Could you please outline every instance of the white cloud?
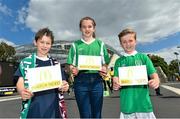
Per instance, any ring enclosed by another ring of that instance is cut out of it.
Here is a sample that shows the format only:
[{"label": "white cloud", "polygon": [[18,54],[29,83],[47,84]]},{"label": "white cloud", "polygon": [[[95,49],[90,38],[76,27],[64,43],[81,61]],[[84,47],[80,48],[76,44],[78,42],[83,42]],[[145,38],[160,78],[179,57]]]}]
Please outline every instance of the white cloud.
[{"label": "white cloud", "polygon": [[121,50],[117,36],[119,32],[123,29],[127,27],[131,27],[137,32],[138,42],[145,43],[153,42],[165,37],[173,34],[180,31],[180,0],[170,0],[166,1],[162,0],[110,0],[112,1],[106,0],[75,0],[77,1],[71,0],[43,0],[45,1],[37,0],[30,0],[28,12],[25,22],[30,29],[35,32],[39,29],[43,27],[49,27],[55,34],[55,39],[69,40],[73,40],[80,37],[79,25],[79,21],[82,17],[86,16],[90,16],[94,18],[97,24],[96,31],[96,36],[101,38],[106,43],[112,46],[116,49],[120,51]]},{"label": "white cloud", "polygon": [[5,15],[12,16],[12,14],[11,11],[12,13],[11,9],[9,9],[5,4],[4,6],[1,2],[0,5],[0,12],[4,14]]},{"label": "white cloud", "polygon": [[164,58],[167,63],[168,63],[169,65],[170,61],[177,59],[176,55],[173,53],[175,52],[179,53],[178,59],[180,60],[180,48],[175,47],[172,47],[168,48],[162,49],[158,51],[153,53],[154,54],[158,55],[163,58]]},{"label": "white cloud", "polygon": [[16,11],[18,12],[17,22],[16,20],[17,24],[24,24],[28,13],[27,9],[28,10],[27,8],[23,6],[20,10]]},{"label": "white cloud", "polygon": [[58,38],[60,38],[57,40],[64,40],[65,39],[74,40],[75,37],[76,39],[77,35],[78,34],[74,34],[70,31],[66,30],[64,31],[59,31],[56,33]]},{"label": "white cloud", "polygon": [[2,38],[0,38],[0,42],[4,42],[7,43],[7,44],[12,46],[16,46],[14,43],[9,41],[9,40]]},{"label": "white cloud", "polygon": [[[117,35],[122,28],[129,26],[133,27],[137,31],[139,35],[138,36],[141,42],[153,42],[159,38],[164,37],[175,32],[180,31],[180,22],[179,24],[180,16],[180,0],[169,0],[165,2],[162,0],[147,0],[145,1],[141,0],[137,0],[132,2],[132,0],[120,0],[122,1],[115,0],[111,1],[105,0],[87,0],[89,1],[79,0],[76,1],[72,0],[49,0],[43,1],[35,0],[31,0],[29,7],[29,13],[26,20],[27,26],[36,31],[42,27],[48,26],[57,32],[55,33],[62,32],[62,34],[65,29],[71,32],[70,34],[78,34],[79,30],[78,25],[81,18],[85,16],[92,16],[96,20],[97,24],[97,32],[100,37],[112,37]],[[175,27],[169,27],[173,25]]]}]

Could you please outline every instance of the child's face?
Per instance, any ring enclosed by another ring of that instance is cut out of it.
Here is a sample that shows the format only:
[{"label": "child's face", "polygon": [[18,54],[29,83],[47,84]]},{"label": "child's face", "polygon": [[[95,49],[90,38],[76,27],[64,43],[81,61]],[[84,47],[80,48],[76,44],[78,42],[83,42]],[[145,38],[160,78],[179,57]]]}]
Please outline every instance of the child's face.
[{"label": "child's face", "polygon": [[95,31],[95,29],[93,25],[93,21],[89,20],[83,20],[81,26],[80,30],[81,30],[83,37],[89,38],[93,36],[93,34]]},{"label": "child's face", "polygon": [[134,35],[136,34],[128,34],[122,37],[121,38],[121,45],[126,53],[130,54],[135,50],[136,42]]},{"label": "child's face", "polygon": [[50,37],[44,35],[41,39],[39,39],[36,41],[34,41],[34,44],[37,48],[37,55],[40,57],[47,57],[48,53],[50,50],[52,43],[52,41]]}]

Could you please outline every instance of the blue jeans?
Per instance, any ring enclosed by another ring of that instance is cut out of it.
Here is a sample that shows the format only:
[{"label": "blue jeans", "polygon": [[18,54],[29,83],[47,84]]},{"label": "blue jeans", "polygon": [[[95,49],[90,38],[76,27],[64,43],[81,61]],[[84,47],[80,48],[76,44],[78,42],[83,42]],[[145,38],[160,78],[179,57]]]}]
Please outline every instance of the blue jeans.
[{"label": "blue jeans", "polygon": [[79,111],[81,119],[82,118],[101,118],[102,107],[103,103],[103,85],[101,76],[97,73],[81,73],[83,74],[79,73],[77,77],[75,77],[74,84],[74,88],[75,96]]}]

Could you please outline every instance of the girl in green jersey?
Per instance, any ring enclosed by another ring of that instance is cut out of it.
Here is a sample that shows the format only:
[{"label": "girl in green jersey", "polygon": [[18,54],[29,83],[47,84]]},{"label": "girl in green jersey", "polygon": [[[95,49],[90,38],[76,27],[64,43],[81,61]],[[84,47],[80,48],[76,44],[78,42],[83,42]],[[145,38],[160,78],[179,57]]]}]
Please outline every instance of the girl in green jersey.
[{"label": "girl in green jersey", "polygon": [[[101,114],[103,101],[103,85],[102,80],[103,82],[101,75],[105,75],[107,70],[106,66],[109,62],[109,58],[107,50],[103,42],[96,38],[95,37],[95,27],[96,25],[95,20],[89,17],[85,17],[80,20],[80,25],[79,23],[80,30],[82,33],[82,38],[78,40],[77,40],[73,43],[71,48],[70,48],[68,57],[67,62],[70,66],[71,71],[74,76],[74,90],[77,104],[79,109],[81,119],[82,118],[101,118]],[[96,56],[101,58],[101,64],[102,66],[101,70],[80,70],[76,67],[78,67],[78,61],[82,55],[85,56]]]}]

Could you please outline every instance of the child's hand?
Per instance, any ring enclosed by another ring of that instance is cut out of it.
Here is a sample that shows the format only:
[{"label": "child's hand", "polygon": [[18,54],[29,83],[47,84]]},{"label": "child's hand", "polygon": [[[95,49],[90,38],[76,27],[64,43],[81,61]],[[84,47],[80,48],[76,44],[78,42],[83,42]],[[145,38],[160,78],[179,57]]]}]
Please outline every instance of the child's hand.
[{"label": "child's hand", "polygon": [[117,77],[113,77],[113,90],[119,90],[120,87],[121,89],[120,81],[119,83],[119,78]]},{"label": "child's hand", "polygon": [[99,72],[100,75],[104,77],[105,76],[107,75],[107,70],[106,66],[102,66],[101,70]]},{"label": "child's hand", "polygon": [[24,89],[20,91],[20,95],[23,101],[24,101],[31,98],[33,95],[33,93],[27,89],[24,88]]},{"label": "child's hand", "polygon": [[160,83],[159,79],[150,79],[148,82],[148,83],[150,87],[155,89],[159,87],[159,83]]},{"label": "child's hand", "polygon": [[60,90],[58,91],[65,92],[69,89],[69,85],[67,81],[63,80],[62,83],[62,87],[58,89]]},{"label": "child's hand", "polygon": [[154,73],[150,75],[150,79],[151,78],[148,82],[148,83],[150,87],[155,89],[158,88],[160,83],[159,78],[157,73]]},{"label": "child's hand", "polygon": [[74,76],[78,76],[76,75],[80,72],[79,71],[76,67],[72,66],[70,68],[71,72],[73,75]]}]

